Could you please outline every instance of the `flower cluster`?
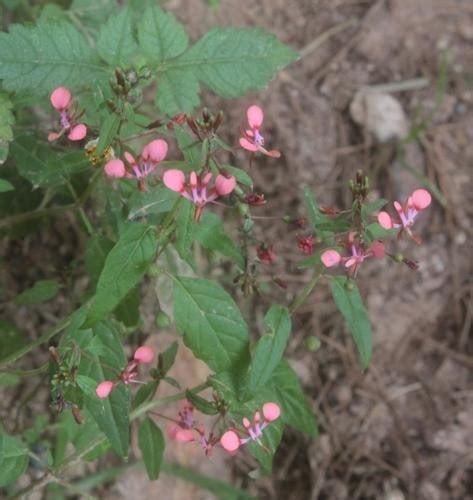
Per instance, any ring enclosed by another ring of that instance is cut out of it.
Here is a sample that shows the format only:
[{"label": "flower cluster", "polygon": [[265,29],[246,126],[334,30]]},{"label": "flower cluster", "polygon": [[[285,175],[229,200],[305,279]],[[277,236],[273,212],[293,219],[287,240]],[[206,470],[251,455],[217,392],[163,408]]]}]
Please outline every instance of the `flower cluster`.
[{"label": "flower cluster", "polygon": [[231,429],[227,431],[221,436],[220,441],[221,446],[229,453],[234,453],[242,446],[251,441],[255,441],[262,446],[260,439],[263,434],[264,429],[272,422],[278,419],[280,415],[280,409],[279,405],[273,402],[268,402],[263,405],[262,410],[264,418],[262,421],[261,416],[259,411],[256,412],[252,423],[246,416],[242,421],[244,429],[244,437],[240,437],[238,429]]},{"label": "flower cluster", "polygon": [[194,172],[190,172],[189,180],[186,180],[185,174],[181,170],[171,169],[165,172],[163,178],[164,185],[171,190],[180,194],[185,198],[191,201],[195,206],[195,220],[199,222],[202,211],[206,204],[214,201],[219,197],[231,194],[236,185],[236,180],[234,176],[227,177],[221,174],[217,175],[213,186],[208,188],[213,176],[210,172],[204,173],[199,175]]},{"label": "flower cluster", "polygon": [[137,369],[139,364],[148,364],[152,362],[154,357],[154,353],[153,349],[147,346],[140,346],[135,352],[132,360],[131,360],[120,374],[117,380],[112,381],[108,380],[101,382],[96,388],[96,393],[98,397],[102,399],[108,397],[114,388],[121,382],[127,385],[131,383],[141,383],[136,380],[137,374]]},{"label": "flower cluster", "polygon": [[72,141],[80,141],[87,135],[87,128],[85,124],[77,122],[80,117],[74,104],[71,93],[66,87],[57,87],[52,93],[50,97],[50,101],[52,105],[60,114],[60,121],[59,119],[61,130],[58,132],[51,132],[48,136],[48,141],[52,142],[60,138],[66,131],[68,139]]}]

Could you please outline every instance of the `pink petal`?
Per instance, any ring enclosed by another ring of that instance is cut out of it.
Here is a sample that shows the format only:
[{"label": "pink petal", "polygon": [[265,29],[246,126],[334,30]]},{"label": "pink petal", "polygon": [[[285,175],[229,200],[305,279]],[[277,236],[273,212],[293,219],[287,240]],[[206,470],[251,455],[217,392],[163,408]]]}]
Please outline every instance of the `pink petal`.
[{"label": "pink petal", "polygon": [[281,156],[281,152],[277,150],[269,150],[269,151],[262,147],[257,148],[264,154],[269,157],[274,158],[280,158]]},{"label": "pink petal", "polygon": [[415,208],[420,211],[426,208],[431,204],[432,198],[430,194],[427,190],[423,189],[417,189],[411,195]]},{"label": "pink petal", "polygon": [[383,258],[385,255],[385,247],[383,243],[379,241],[373,241],[370,246],[369,249],[372,253],[375,258]]},{"label": "pink petal", "polygon": [[378,222],[383,228],[387,230],[392,229],[393,225],[393,223],[391,217],[387,212],[383,211],[378,214],[377,218]]},{"label": "pink petal", "polygon": [[176,432],[174,437],[175,441],[179,442],[184,443],[190,442],[195,440],[194,431],[190,429],[185,429],[179,428]]},{"label": "pink petal", "polygon": [[243,137],[239,139],[240,146],[245,149],[249,151],[254,152],[258,151],[258,147],[247,139]]},{"label": "pink petal", "polygon": [[322,263],[328,268],[333,267],[339,264],[341,260],[341,256],[340,255],[337,251],[333,250],[326,250],[326,251],[322,253],[321,258]]},{"label": "pink petal", "polygon": [[135,351],[134,356],[134,360],[140,363],[151,363],[153,360],[154,356],[154,352],[152,348],[147,346],[141,346]]},{"label": "pink petal", "polygon": [[54,132],[52,132],[48,134],[48,141],[51,142],[52,142],[58,139],[61,135],[61,134]]},{"label": "pink petal", "polygon": [[126,176],[126,171],[125,166],[122,160],[115,158],[106,163],[104,169],[107,176],[112,177],[120,178]]},{"label": "pink petal", "polygon": [[69,140],[73,141],[77,141],[81,140],[85,137],[87,133],[87,129],[86,125],[82,124],[78,124],[73,127],[72,128],[68,135]]},{"label": "pink petal", "polygon": [[236,451],[240,446],[240,439],[234,430],[229,430],[224,433],[220,439],[220,443],[223,448],[230,453]]},{"label": "pink petal", "polygon": [[96,389],[96,393],[98,397],[102,399],[108,397],[114,387],[114,383],[111,381],[104,381],[99,384]]},{"label": "pink petal", "polygon": [[135,165],[136,163],[136,161],[132,154],[127,151],[124,154],[124,156],[127,162],[131,165]]},{"label": "pink petal", "polygon": [[72,98],[70,91],[64,87],[57,87],[52,93],[50,97],[50,101],[53,107],[59,111],[63,111],[70,105]]},{"label": "pink petal", "polygon": [[279,405],[273,402],[269,402],[264,404],[262,409],[263,413],[264,416],[267,421],[271,422],[279,418],[280,414],[280,409]]},{"label": "pink petal", "polygon": [[232,176],[228,178],[222,175],[217,175],[215,182],[215,187],[217,192],[220,196],[224,196],[229,194],[235,189],[236,185],[236,177]]},{"label": "pink petal", "polygon": [[262,124],[264,117],[263,111],[260,107],[256,105],[253,105],[249,107],[247,111],[247,115],[248,121],[250,128],[259,128]]},{"label": "pink petal", "polygon": [[159,139],[160,140],[155,140],[146,145],[142,153],[143,158],[146,159],[149,157],[152,161],[152,162],[156,163],[163,160],[166,156],[168,151],[168,145],[166,141]]},{"label": "pink petal", "polygon": [[180,192],[184,189],[185,183],[185,175],[182,171],[175,169],[171,169],[164,172],[163,179],[165,186],[172,190],[176,192]]},{"label": "pink petal", "polygon": [[345,263],[345,267],[348,268],[356,264],[356,260],[353,256],[352,258],[349,258]]}]

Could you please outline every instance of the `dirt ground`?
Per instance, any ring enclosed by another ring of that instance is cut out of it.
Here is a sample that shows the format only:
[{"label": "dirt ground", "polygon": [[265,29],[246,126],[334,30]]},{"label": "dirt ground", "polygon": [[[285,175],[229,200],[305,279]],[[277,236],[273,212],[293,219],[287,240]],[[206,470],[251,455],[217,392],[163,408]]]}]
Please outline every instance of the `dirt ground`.
[{"label": "dirt ground", "polygon": [[[400,243],[401,250],[421,264],[417,272],[385,260],[365,266],[358,283],[367,302],[374,329],[374,356],[369,370],[363,373],[341,317],[335,310],[327,284],[323,283],[297,312],[287,356],[301,379],[320,423],[320,437],[314,440],[287,430],[275,459],[274,476],[255,482],[247,476],[256,465],[245,453],[233,458],[203,460],[201,450],[190,451],[188,447],[166,451],[171,459],[191,465],[208,474],[231,480],[263,499],[306,500],[465,500],[473,497],[473,367],[471,253],[473,134],[473,2],[467,0],[224,0],[214,13],[201,0],[171,0],[164,4],[197,35],[216,24],[256,25],[271,31],[303,54],[303,58],[284,70],[265,91],[237,101],[225,102],[212,96],[204,97],[209,107],[225,109],[228,123],[238,123],[247,104],[258,101],[266,111],[266,141],[283,152],[282,160],[259,160],[252,169],[257,188],[265,193],[268,202],[257,215],[302,215],[301,186],[309,184],[323,205],[346,207],[350,201],[347,182],[360,167],[368,174],[378,195],[391,199],[402,199],[420,184],[410,170],[414,169],[438,186],[446,201],[436,201],[418,226],[424,244]],[[411,126],[423,121],[425,128],[416,140],[406,142],[402,155],[392,142],[382,144],[368,131],[352,120],[349,108],[355,93],[363,87],[385,84],[402,106]],[[263,296],[246,305],[250,320],[258,321],[271,301],[288,304],[310,277],[295,267],[302,256],[297,248],[297,231],[288,231],[286,224],[261,221],[256,232],[261,241],[274,244],[279,260],[270,271],[287,283],[286,291],[273,285]],[[103,491],[102,498],[210,498],[208,494],[167,476],[151,484],[140,471],[130,470]],[[44,268],[44,251],[38,249],[39,235],[28,241],[3,247],[3,256],[19,259],[28,253],[33,277],[35,269]],[[71,259],[71,240],[77,240],[72,221],[58,221],[51,230],[60,251],[51,266]],[[185,382],[205,377],[205,369],[182,349],[174,374]],[[24,320],[32,325],[60,318],[62,304],[57,300],[52,311],[38,310]],[[321,339],[321,349],[309,353],[303,341],[312,334]],[[142,309],[150,333],[156,332],[145,296]],[[152,335],[151,342],[167,344],[167,334]],[[270,282],[271,275],[263,267],[259,274]],[[14,288],[16,277],[14,271],[7,279]]]}]

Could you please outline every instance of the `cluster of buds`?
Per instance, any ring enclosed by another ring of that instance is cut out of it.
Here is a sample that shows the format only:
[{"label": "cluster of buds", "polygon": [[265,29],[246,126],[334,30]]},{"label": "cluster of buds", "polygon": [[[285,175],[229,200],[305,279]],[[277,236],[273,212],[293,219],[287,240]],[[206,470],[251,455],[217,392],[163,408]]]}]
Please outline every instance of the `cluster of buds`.
[{"label": "cluster of buds", "polygon": [[377,218],[379,223],[383,228],[388,230],[393,229],[399,229],[398,237],[400,237],[404,231],[419,245],[421,241],[419,236],[412,234],[411,228],[415,221],[419,213],[430,205],[432,200],[430,193],[424,189],[417,189],[409,196],[404,207],[397,201],[394,202],[394,207],[397,213],[397,217],[393,217],[384,210],[379,213]]},{"label": "cluster of buds", "polygon": [[277,254],[274,252],[272,244],[261,243],[256,249],[257,256],[261,263],[269,265],[272,264],[277,260]]},{"label": "cluster of buds", "polygon": [[264,148],[265,141],[260,129],[264,119],[263,109],[256,105],[252,105],[247,110],[248,128],[242,132],[239,142],[241,147],[251,152],[260,152],[272,158],[278,158],[282,155],[278,150],[268,150]]},{"label": "cluster of buds", "polygon": [[356,234],[350,231],[348,238],[347,247],[348,255],[342,256],[338,251],[331,249],[324,251],[321,255],[321,261],[328,268],[337,266],[341,264],[346,268],[351,276],[356,276],[361,265],[365,260],[372,257],[377,258],[383,258],[385,255],[385,248],[383,243],[379,241],[374,241],[366,249],[363,242],[356,242]]},{"label": "cluster of buds", "polygon": [[77,113],[77,109],[73,101],[71,93],[66,87],[57,87],[52,93],[50,97],[50,101],[52,105],[60,114],[60,118],[59,122],[61,128],[59,132],[51,132],[48,136],[48,141],[51,142],[58,139],[66,133],[67,133],[67,138],[72,141],[78,141],[83,140],[87,133],[87,128],[85,124],[81,123],[77,123],[81,115]]},{"label": "cluster of buds", "polygon": [[153,349],[147,346],[140,346],[135,352],[133,358],[122,371],[117,379],[113,381],[111,380],[107,380],[100,383],[96,388],[96,393],[98,397],[102,399],[108,397],[112,391],[119,383],[123,383],[127,385],[131,383],[143,383],[135,379],[138,374],[137,370],[139,364],[148,364],[152,362],[154,357],[154,353]]},{"label": "cluster of buds", "polygon": [[314,246],[316,242],[316,238],[312,235],[309,235],[305,236],[299,236],[298,239],[298,248],[304,253],[308,255],[312,255],[314,250]]},{"label": "cluster of buds", "polygon": [[206,138],[210,138],[214,136],[219,128],[223,121],[223,112],[221,111],[214,115],[210,114],[206,108],[202,112],[202,119],[195,119],[189,115],[186,119],[188,126],[197,137],[201,142]]},{"label": "cluster of buds", "polygon": [[218,440],[218,438],[214,436],[212,432],[207,436],[206,436],[204,427],[197,422],[194,416],[194,407],[188,400],[182,400],[179,405],[178,419],[172,421],[172,423],[167,426],[167,436],[174,441],[182,443],[198,442],[207,456],[211,455],[214,447]]},{"label": "cluster of buds", "polygon": [[160,162],[165,159],[168,150],[168,146],[167,142],[161,139],[157,139],[150,142],[144,147],[138,159],[135,159],[131,153],[127,152],[124,153],[126,164],[120,158],[114,158],[107,162],[105,166],[105,172],[109,177],[122,178],[133,178],[137,180],[140,191],[145,191],[145,180],[157,167]]},{"label": "cluster of buds", "polygon": [[210,172],[198,174],[191,172],[188,181],[186,181],[186,176],[181,170],[175,169],[170,169],[165,172],[163,178],[164,185],[173,191],[178,193],[190,201],[195,204],[195,214],[194,218],[197,223],[199,221],[204,207],[208,203],[214,202],[218,197],[228,195],[232,193],[236,185],[236,180],[234,176],[226,177],[220,174],[216,176],[214,184],[210,189],[209,185],[212,179],[212,175]]},{"label": "cluster of buds", "polygon": [[[242,421],[245,431],[241,432],[236,429],[231,429],[227,431],[221,436],[220,441],[221,446],[228,452],[232,454],[236,452],[241,447],[250,441],[254,441],[263,446],[260,439],[263,434],[264,429],[272,422],[278,419],[280,415],[280,409],[279,405],[273,402],[267,402],[262,406],[262,411],[264,419],[262,421],[260,411],[256,411],[252,423],[246,416]],[[243,435],[245,437],[240,437],[239,433]]]}]

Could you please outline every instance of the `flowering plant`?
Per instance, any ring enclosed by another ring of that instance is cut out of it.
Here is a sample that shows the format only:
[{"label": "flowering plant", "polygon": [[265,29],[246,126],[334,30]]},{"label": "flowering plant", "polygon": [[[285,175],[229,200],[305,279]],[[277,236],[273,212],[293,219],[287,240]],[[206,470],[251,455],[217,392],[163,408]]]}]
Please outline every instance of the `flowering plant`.
[{"label": "flowering plant", "polygon": [[[87,277],[87,286],[79,292],[67,287],[70,313],[38,337],[10,344],[1,339],[0,369],[3,374],[18,374],[18,379],[49,370],[51,401],[45,426],[53,423],[59,438],[40,442],[48,458],[36,457],[37,440],[30,441],[7,424],[0,432],[0,486],[19,496],[51,483],[63,484],[63,475],[79,459],[98,458],[111,450],[126,460],[130,453],[130,433],[137,420],[140,452],[150,479],[158,478],[165,446],[200,446],[206,455],[219,453],[226,457],[247,452],[254,456],[262,472],[268,474],[285,425],[315,437],[317,422],[296,375],[283,356],[291,333],[291,317],[321,280],[330,283],[335,302],[348,324],[365,369],[371,358],[371,326],[356,283],[370,258],[387,258],[416,267],[415,262],[389,250],[389,240],[405,234],[420,242],[410,228],[432,201],[426,189],[416,188],[404,207],[396,201],[394,215],[383,209],[389,202],[371,198],[367,179],[359,171],[351,185],[353,204],[347,209],[319,206],[310,188],[304,190],[306,218],[273,217],[294,232],[294,246],[301,254],[300,268],[313,275],[291,304],[273,304],[267,311],[262,325],[248,324],[238,304],[259,290],[261,273],[271,274],[274,263],[282,259],[276,242],[258,242],[254,230],[260,218],[253,215],[266,201],[264,194],[254,190],[251,174],[263,154],[275,163],[284,153],[267,147],[273,140],[263,128],[263,108],[256,103],[246,108],[236,100],[245,127],[223,122],[223,113],[197,112],[201,84],[222,97],[238,97],[264,87],[279,69],[298,58],[296,53],[269,34],[253,28],[215,28],[191,45],[183,26],[172,16],[151,3],[132,2],[125,9],[116,7],[99,19],[60,10],[53,19],[46,10],[38,26],[12,25],[8,33],[0,33],[0,111],[0,163],[5,163],[0,184],[5,201],[0,225],[4,235],[14,238],[30,230],[37,230],[47,218],[68,213],[77,219],[85,249],[79,265]],[[182,389],[178,380],[168,376],[182,342],[212,373],[195,387]],[[141,291],[152,284],[157,290],[156,330],[175,329],[179,340],[167,346],[147,338],[140,312]],[[50,300],[67,284],[48,279],[38,282],[13,299],[21,307]],[[223,261],[230,279],[217,280],[195,257],[195,249],[204,249],[212,262]],[[32,456],[38,463],[40,477],[28,480],[22,490],[14,484],[25,472]],[[33,369],[26,369],[30,352],[48,353],[49,361]],[[180,400],[178,415],[157,407]],[[176,389],[173,395],[161,398],[160,389],[166,383]],[[59,111],[59,125],[45,126],[37,117],[45,114],[53,124]],[[31,110],[30,94],[37,97],[38,107]],[[213,417],[212,425],[203,422],[199,414]],[[34,132],[24,116],[34,116]],[[272,276],[274,283],[284,288],[284,281]],[[69,22],[79,18],[82,30]],[[278,118],[267,115],[266,125]],[[232,146],[222,139],[231,136]],[[147,97],[155,91],[154,103]]]}]

